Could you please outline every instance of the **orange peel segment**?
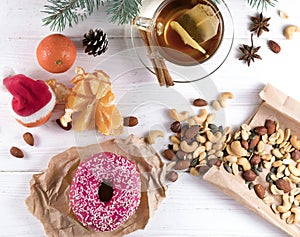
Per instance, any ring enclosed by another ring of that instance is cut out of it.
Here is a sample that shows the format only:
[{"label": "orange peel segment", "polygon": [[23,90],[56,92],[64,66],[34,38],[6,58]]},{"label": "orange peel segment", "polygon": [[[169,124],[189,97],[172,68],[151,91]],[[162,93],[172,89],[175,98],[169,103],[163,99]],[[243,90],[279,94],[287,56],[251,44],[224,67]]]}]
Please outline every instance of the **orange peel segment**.
[{"label": "orange peel segment", "polygon": [[[113,92],[112,93],[110,78],[106,73],[100,70],[96,70],[92,73],[86,73],[82,67],[76,67],[76,75],[71,81],[74,85],[72,90],[67,99],[66,108],[68,111],[72,110],[74,128],[78,131],[82,131],[88,129],[92,129],[96,127],[98,131],[104,135],[117,135],[122,132],[123,126],[123,117],[115,105],[115,96]],[[60,119],[64,121],[64,116],[70,117],[70,113],[66,114]]]}]

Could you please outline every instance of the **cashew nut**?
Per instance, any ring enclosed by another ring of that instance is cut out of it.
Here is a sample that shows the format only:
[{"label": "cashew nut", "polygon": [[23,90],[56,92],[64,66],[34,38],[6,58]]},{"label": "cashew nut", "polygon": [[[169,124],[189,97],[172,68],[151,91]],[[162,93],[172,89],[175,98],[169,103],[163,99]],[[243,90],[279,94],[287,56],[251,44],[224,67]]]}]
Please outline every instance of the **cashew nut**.
[{"label": "cashew nut", "polygon": [[182,122],[187,120],[189,116],[189,112],[185,111],[180,113],[175,109],[171,109],[170,112],[170,114],[171,118],[175,120],[175,121]]},{"label": "cashew nut", "polygon": [[238,159],[237,156],[229,155],[228,155],[224,157],[224,160],[229,162],[232,163],[236,163]]},{"label": "cashew nut", "polygon": [[193,154],[193,158],[197,158],[200,154],[201,153],[205,151],[205,146],[199,146],[194,150]]},{"label": "cashew nut", "polygon": [[259,141],[257,145],[257,152],[260,153],[264,151],[265,145],[263,141]]},{"label": "cashew nut", "polygon": [[291,216],[292,212],[291,214],[291,211],[287,211],[287,212],[281,214],[281,219],[284,220]]},{"label": "cashew nut", "polygon": [[194,141],[193,143],[189,145],[187,142],[187,140],[186,142],[185,140],[181,142],[180,146],[181,150],[187,153],[191,153],[192,152],[198,147],[198,143]]},{"label": "cashew nut", "polygon": [[237,163],[233,163],[232,166],[232,171],[235,176],[239,174],[239,170],[238,165]]},{"label": "cashew nut", "polygon": [[286,27],[285,28],[283,33],[287,40],[288,38],[288,40],[292,39],[295,32],[300,32],[300,28],[298,26],[294,25],[290,25]]},{"label": "cashew nut", "polygon": [[229,99],[233,99],[234,97],[234,95],[230,92],[222,92],[219,97],[218,100],[221,106],[221,107],[225,108],[226,106],[226,101]]},{"label": "cashew nut", "polygon": [[300,141],[298,140],[296,135],[292,135],[290,139],[291,144],[292,144],[295,149],[300,150]]},{"label": "cashew nut", "polygon": [[248,153],[246,149],[242,147],[240,142],[238,141],[233,141],[230,146],[231,150],[232,151],[234,155],[239,156],[247,156]]},{"label": "cashew nut", "polygon": [[293,207],[291,210],[291,212],[295,215],[294,219],[294,223],[298,223],[300,220],[300,209],[296,207]]},{"label": "cashew nut", "polygon": [[278,13],[280,17],[284,19],[288,19],[289,17],[287,13],[281,10],[279,10]]},{"label": "cashew nut", "polygon": [[157,138],[160,137],[164,137],[164,133],[162,131],[158,130],[152,130],[154,131],[150,131],[146,139],[149,144],[153,144],[155,143]]},{"label": "cashew nut", "polygon": [[271,184],[270,186],[270,190],[273,195],[283,195],[284,193],[284,191],[283,190],[279,190],[276,186],[277,185]]},{"label": "cashew nut", "polygon": [[278,158],[282,158],[283,156],[281,152],[280,152],[278,148],[274,148],[276,149],[272,149],[271,153],[276,157]]},{"label": "cashew nut", "polygon": [[267,197],[263,198],[264,203],[269,204],[274,203],[274,198],[271,196],[265,196]]},{"label": "cashew nut", "polygon": [[277,132],[279,136],[278,137],[276,141],[276,144],[281,144],[284,140],[284,131],[282,129],[278,129],[278,130]]},{"label": "cashew nut", "polygon": [[278,212],[277,207],[275,204],[272,204],[271,207],[272,211],[276,214],[279,214],[279,210]]},{"label": "cashew nut", "polygon": [[[299,198],[298,199],[300,202],[300,188],[295,188],[291,190],[290,193],[291,195],[295,196],[295,199]],[[297,195],[299,196],[296,196]]]},{"label": "cashew nut", "polygon": [[295,216],[296,215],[292,214],[286,219],[286,222],[287,224],[291,224],[295,222],[294,221]]},{"label": "cashew nut", "polygon": [[172,135],[171,137],[170,135],[170,141],[174,144],[180,144],[180,139],[176,136]]},{"label": "cashew nut", "polygon": [[239,159],[238,157],[237,164],[242,166],[244,171],[250,170],[251,169],[251,165],[248,159],[243,157],[240,157]]},{"label": "cashew nut", "polygon": [[216,132],[214,135],[211,131],[207,131],[207,137],[209,141],[213,143],[217,143],[221,138],[222,137],[222,133],[220,132]]},{"label": "cashew nut", "polygon": [[292,206],[292,205],[289,201],[289,195],[287,194],[283,194],[282,196],[283,204],[277,207],[277,209],[280,213],[284,213],[290,210]]},{"label": "cashew nut", "polygon": [[192,117],[196,123],[197,124],[202,124],[207,118],[208,114],[206,109],[202,109],[199,115],[198,116],[194,116]]},{"label": "cashew nut", "polygon": [[196,142],[197,141],[202,144],[206,142],[206,137],[204,136],[199,135],[201,134],[197,134],[196,138]]},{"label": "cashew nut", "polygon": [[292,173],[290,174],[296,175],[294,176],[299,177],[300,175],[300,170],[296,168],[296,166],[292,163],[288,166],[290,172]]},{"label": "cashew nut", "polygon": [[296,184],[300,183],[300,178],[292,174],[290,174],[289,178],[292,182]]},{"label": "cashew nut", "polygon": [[219,101],[215,100],[212,102],[212,106],[215,111],[217,111],[221,109],[221,105],[220,105]]},{"label": "cashew nut", "polygon": [[285,128],[284,137],[284,141],[288,142],[287,141],[289,140],[291,133],[290,129],[288,127],[286,130]]},{"label": "cashew nut", "polygon": [[216,115],[215,113],[209,113],[207,116],[206,121],[209,123],[211,123],[214,119]]}]

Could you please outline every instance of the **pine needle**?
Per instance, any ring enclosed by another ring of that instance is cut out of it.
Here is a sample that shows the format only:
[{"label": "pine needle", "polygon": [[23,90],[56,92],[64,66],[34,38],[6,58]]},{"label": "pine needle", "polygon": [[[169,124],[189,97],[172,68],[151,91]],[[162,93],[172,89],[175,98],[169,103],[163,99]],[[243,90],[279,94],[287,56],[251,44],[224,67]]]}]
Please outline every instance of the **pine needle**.
[{"label": "pine needle", "polygon": [[[79,20],[84,21],[87,17],[87,16],[92,14],[94,10],[98,10],[102,6],[104,6],[104,0],[47,0],[48,4],[44,5],[44,10],[41,11],[49,15],[42,19],[43,25],[49,25],[51,30],[63,31],[67,26],[71,28],[74,24],[78,24]],[[108,5],[107,8],[107,14],[111,15],[110,20],[115,23],[124,24],[129,22],[139,13],[139,9],[141,5],[142,0],[107,0]]]},{"label": "pine needle", "polygon": [[251,7],[255,8],[256,7],[257,9],[261,8],[261,11],[267,8],[268,4],[269,5],[274,7],[275,6],[275,2],[277,2],[277,0],[247,0]]}]

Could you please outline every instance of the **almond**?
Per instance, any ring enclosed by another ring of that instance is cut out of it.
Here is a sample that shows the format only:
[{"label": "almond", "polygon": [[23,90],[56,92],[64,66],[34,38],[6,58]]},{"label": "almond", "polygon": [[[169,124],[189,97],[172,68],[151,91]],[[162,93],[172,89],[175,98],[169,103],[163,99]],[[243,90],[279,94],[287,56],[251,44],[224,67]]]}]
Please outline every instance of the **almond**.
[{"label": "almond", "polygon": [[24,140],[28,145],[33,146],[34,144],[34,139],[33,135],[29,132],[27,132],[23,134],[23,138]]},{"label": "almond", "polygon": [[190,164],[190,161],[188,160],[179,160],[181,161],[177,161],[174,167],[175,170],[184,170],[188,168],[189,168]]},{"label": "almond", "polygon": [[256,146],[258,143],[260,139],[261,138],[257,135],[255,136],[254,136],[252,140],[251,140],[249,145],[249,149],[253,149],[252,148],[256,147]]},{"label": "almond", "polygon": [[197,100],[196,98],[193,102],[193,105],[199,107],[207,106],[208,104],[208,102],[206,100],[199,98]]},{"label": "almond", "polygon": [[22,158],[24,157],[24,153],[23,152],[20,148],[13,146],[12,148],[11,146],[10,152],[12,156],[13,154],[13,156],[18,158]]},{"label": "almond", "polygon": [[272,51],[277,54],[281,51],[281,49],[280,45],[276,42],[272,40],[269,40],[268,43],[268,45],[271,50]]},{"label": "almond", "polygon": [[266,134],[267,134],[267,128],[263,126],[257,126],[259,127],[255,127],[254,130],[256,133],[262,136]]},{"label": "almond", "polygon": [[198,133],[200,129],[200,126],[196,125],[189,127],[186,131],[184,135],[186,139],[190,140],[191,139],[195,137]]},{"label": "almond", "polygon": [[249,144],[247,140],[242,139],[241,142],[242,147],[246,149],[247,151],[249,147]]},{"label": "almond", "polygon": [[170,161],[175,160],[176,156],[174,152],[172,150],[168,149],[164,150],[162,153],[163,157]]},{"label": "almond", "polygon": [[133,127],[137,125],[138,123],[138,119],[136,117],[132,116],[127,116],[129,117],[125,117],[123,123],[124,126]]},{"label": "almond", "polygon": [[257,184],[255,185],[254,186],[254,190],[257,196],[261,199],[263,199],[265,196],[265,189],[261,184]]},{"label": "almond", "polygon": [[280,179],[275,182],[277,188],[283,191],[285,192],[283,193],[287,193],[291,191],[291,187],[289,182],[283,179]]}]

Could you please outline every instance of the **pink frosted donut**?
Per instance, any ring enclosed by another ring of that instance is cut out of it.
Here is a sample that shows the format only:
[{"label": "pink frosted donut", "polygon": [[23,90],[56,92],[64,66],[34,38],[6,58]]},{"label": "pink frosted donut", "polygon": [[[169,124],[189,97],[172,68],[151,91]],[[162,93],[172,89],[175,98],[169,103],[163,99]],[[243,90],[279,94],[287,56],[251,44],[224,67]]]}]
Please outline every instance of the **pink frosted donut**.
[{"label": "pink frosted donut", "polygon": [[130,216],[134,214],[140,204],[141,190],[141,184],[140,175],[135,164],[131,161],[124,157],[119,155],[107,152],[102,152],[92,156],[82,163],[81,163],[76,171],[71,184],[69,198],[70,196],[70,206],[80,222],[84,225],[99,231],[112,231],[116,229],[127,220]]}]

